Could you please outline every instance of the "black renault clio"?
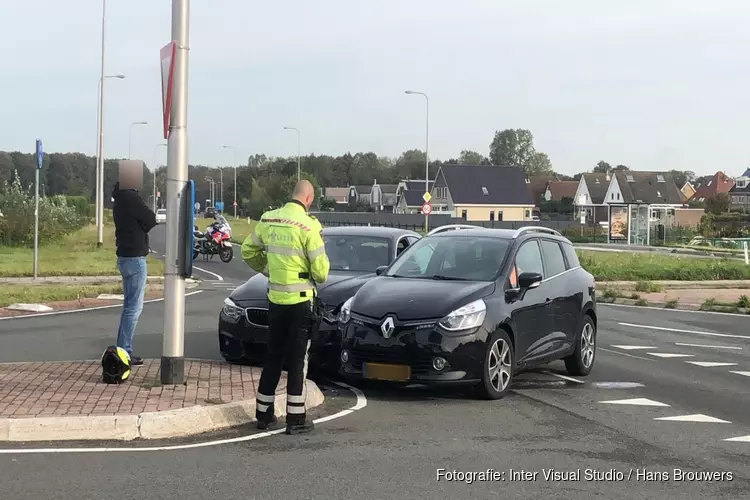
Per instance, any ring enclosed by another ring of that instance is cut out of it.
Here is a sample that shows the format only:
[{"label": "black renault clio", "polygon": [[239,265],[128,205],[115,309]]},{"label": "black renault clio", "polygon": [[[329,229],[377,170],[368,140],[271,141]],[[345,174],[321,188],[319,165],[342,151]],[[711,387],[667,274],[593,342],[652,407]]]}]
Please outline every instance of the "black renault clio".
[{"label": "black renault clio", "polygon": [[554,230],[537,226],[509,230],[462,227],[450,232],[451,227],[440,228],[409,247],[390,266],[378,268],[379,276],[366,284],[342,306],[338,319],[342,333],[341,374],[348,379],[388,380],[408,384],[474,384],[484,398],[499,399],[506,394],[517,371],[561,359],[571,375],[586,376],[594,366],[597,323],[594,277],[581,267],[571,242]]}]

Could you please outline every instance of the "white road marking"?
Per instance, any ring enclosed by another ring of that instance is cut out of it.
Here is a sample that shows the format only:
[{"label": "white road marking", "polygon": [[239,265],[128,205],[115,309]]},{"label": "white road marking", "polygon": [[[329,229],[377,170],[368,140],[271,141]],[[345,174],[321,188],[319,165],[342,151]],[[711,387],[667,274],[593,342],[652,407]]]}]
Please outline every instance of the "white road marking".
[{"label": "white road marking", "polygon": [[721,349],[742,350],[742,347],[729,346],[707,345],[699,344],[683,343],[679,343],[675,342],[675,345],[681,346],[696,347],[714,348]]},{"label": "white road marking", "polygon": [[594,382],[592,385],[599,388],[614,389],[624,389],[644,387],[644,384],[632,382]]},{"label": "white road marking", "polygon": [[617,400],[601,401],[598,403],[609,404],[629,405],[644,406],[648,406],[669,407],[670,405],[656,401],[644,398],[634,398],[630,399]]},{"label": "white road marking", "polygon": [[204,273],[211,275],[217,278],[218,281],[224,281],[224,278],[220,275],[211,271],[206,270],[196,266],[193,266],[193,268]]},{"label": "white road marking", "polygon": [[707,367],[730,366],[736,366],[737,364],[738,363],[720,362],[713,362],[691,361],[686,361],[684,362],[688,363],[703,367]]},{"label": "white road marking", "polygon": [[585,382],[571,377],[559,374],[549,371],[544,370],[542,373],[557,377],[561,379],[581,384],[585,384]]},{"label": "white road marking", "polygon": [[[123,447],[75,448],[45,448],[23,449],[0,449],[0,455],[55,453],[87,453],[120,452],[139,452],[172,451],[215,446],[250,441],[282,433],[286,430],[282,427],[274,430],[233,438],[181,445],[146,447]],[[350,408],[325,417],[318,418],[312,421],[316,424],[325,422],[346,416],[367,406],[367,400],[363,392],[357,388],[341,382],[333,382],[352,391],[357,399],[356,404]]]},{"label": "white road marking", "polygon": [[673,332],[678,333],[685,333],[701,335],[721,337],[731,338],[750,339],[750,336],[709,332],[704,332],[663,327],[626,323],[620,322],[617,324],[624,326],[656,330]]},{"label": "white road marking", "polygon": [[669,358],[688,357],[692,357],[696,355],[689,354],[667,353],[659,353],[655,352],[653,353],[646,353],[652,356],[663,358]]},{"label": "white road marking", "polygon": [[630,354],[623,352],[611,350],[605,348],[599,347],[598,349],[602,351],[603,351],[633,358],[649,361],[655,361],[652,359],[643,357]]},{"label": "white road marking", "polygon": [[625,350],[636,350],[653,349],[653,347],[651,346],[639,346],[619,345],[611,345],[611,347],[613,347]]},{"label": "white road marking", "polygon": [[691,422],[712,423],[731,423],[731,422],[702,414],[695,414],[691,415],[687,415],[668,417],[662,417],[654,418],[654,420],[665,421]]},{"label": "white road marking", "polygon": [[732,373],[741,375],[750,377],[750,371],[730,371],[730,373]]},{"label": "white road marking", "polygon": [[[0,317],[0,321],[5,320],[18,320],[46,316],[78,313],[115,308],[122,308],[122,304],[112,304],[114,305],[96,306],[88,308],[77,309],[39,313],[7,317]],[[163,301],[164,298],[145,300],[144,304],[154,303]],[[190,292],[185,294],[185,297],[199,294],[204,291],[201,290]]]},{"label": "white road marking", "polygon": [[640,306],[621,304],[599,303],[598,302],[597,307],[602,306],[643,309],[650,310],[672,313],[685,313],[700,314],[717,315],[732,316],[736,318],[742,316],[741,314],[715,311],[703,311],[680,309],[666,309],[662,307],[644,306]]},{"label": "white road marking", "polygon": [[750,435],[746,435],[748,436],[743,436],[725,439],[722,441],[739,442],[750,442]]}]

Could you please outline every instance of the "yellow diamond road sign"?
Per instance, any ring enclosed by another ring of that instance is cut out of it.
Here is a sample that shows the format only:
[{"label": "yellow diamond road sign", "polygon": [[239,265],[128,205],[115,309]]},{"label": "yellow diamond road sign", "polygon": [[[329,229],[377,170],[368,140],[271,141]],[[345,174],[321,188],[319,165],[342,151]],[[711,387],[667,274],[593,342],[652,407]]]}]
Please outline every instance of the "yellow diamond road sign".
[{"label": "yellow diamond road sign", "polygon": [[425,192],[422,198],[425,202],[429,202],[431,200],[431,196],[429,192]]}]

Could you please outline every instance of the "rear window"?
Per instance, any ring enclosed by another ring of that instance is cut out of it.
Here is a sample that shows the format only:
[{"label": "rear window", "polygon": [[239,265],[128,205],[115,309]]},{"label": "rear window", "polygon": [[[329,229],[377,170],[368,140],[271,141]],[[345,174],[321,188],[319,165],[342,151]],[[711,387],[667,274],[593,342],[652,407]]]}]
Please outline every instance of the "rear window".
[{"label": "rear window", "polygon": [[162,215],[166,214],[166,210],[162,209],[158,209],[160,210],[157,210],[156,214],[161,215]]},{"label": "rear window", "polygon": [[580,265],[577,255],[574,248],[571,244],[567,243],[562,244],[563,251],[567,260],[569,269],[575,267],[579,267]]}]

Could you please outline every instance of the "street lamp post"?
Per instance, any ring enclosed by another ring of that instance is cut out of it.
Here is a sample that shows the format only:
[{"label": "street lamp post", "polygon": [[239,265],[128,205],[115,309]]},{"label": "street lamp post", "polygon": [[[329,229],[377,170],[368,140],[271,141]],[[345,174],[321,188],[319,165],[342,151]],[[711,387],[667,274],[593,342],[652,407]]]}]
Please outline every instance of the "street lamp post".
[{"label": "street lamp post", "polygon": [[157,149],[160,147],[168,147],[168,143],[163,143],[155,145],[154,150],[153,178],[153,209],[155,213],[157,209],[157,199],[156,195],[157,191],[156,184],[157,157]]},{"label": "street lamp post", "polygon": [[[426,129],[425,144],[425,193],[429,193],[429,157],[428,153],[429,137],[429,100],[427,94],[418,91],[406,90],[405,93],[411,95],[420,95],[424,96],[426,104],[426,110],[425,125]],[[425,232],[428,232],[428,214],[425,214]]]},{"label": "street lamp post", "polygon": [[128,145],[129,143],[128,159],[132,159],[132,132],[133,126],[140,125],[146,125],[149,123],[145,121],[141,121],[139,122],[134,122],[130,124],[129,131],[129,140]]},{"label": "street lamp post", "polygon": [[215,194],[214,190],[215,182],[213,178],[209,176],[205,176],[205,180],[209,182],[210,186],[210,191],[211,205],[215,207]]},{"label": "street lamp post", "polygon": [[234,218],[237,219],[237,152],[235,146],[230,146],[224,145],[223,148],[226,149],[232,149],[233,151],[234,178],[234,200],[233,204],[234,208]]},{"label": "street lamp post", "polygon": [[113,75],[105,75],[98,80],[98,85],[97,90],[98,94],[97,99],[97,120],[96,159],[97,157],[95,168],[96,181],[95,188],[95,217],[97,229],[99,226],[99,220],[100,212],[98,208],[100,202],[99,187],[100,172],[99,167],[100,147],[100,137],[103,132],[101,127],[102,119],[101,111],[103,80],[111,78],[124,79],[126,75],[118,74]]},{"label": "street lamp post", "polygon": [[300,132],[297,128],[291,127],[286,127],[285,125],[284,129],[287,130],[293,130],[297,132],[297,179],[299,182],[300,178]]}]

